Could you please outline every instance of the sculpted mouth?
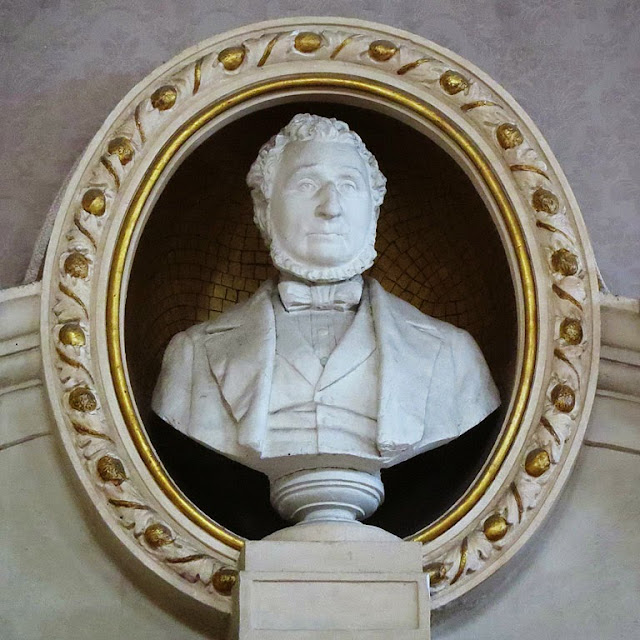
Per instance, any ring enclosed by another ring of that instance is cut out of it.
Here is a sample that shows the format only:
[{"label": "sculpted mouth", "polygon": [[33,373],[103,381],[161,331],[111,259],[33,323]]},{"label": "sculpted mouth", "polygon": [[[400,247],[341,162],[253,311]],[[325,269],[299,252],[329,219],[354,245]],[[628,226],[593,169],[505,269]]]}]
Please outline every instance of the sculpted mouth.
[{"label": "sculpted mouth", "polygon": [[311,236],[325,236],[332,237],[330,236],[339,237],[343,237],[345,234],[345,232],[328,231],[326,232],[315,232],[309,233],[306,235]]}]

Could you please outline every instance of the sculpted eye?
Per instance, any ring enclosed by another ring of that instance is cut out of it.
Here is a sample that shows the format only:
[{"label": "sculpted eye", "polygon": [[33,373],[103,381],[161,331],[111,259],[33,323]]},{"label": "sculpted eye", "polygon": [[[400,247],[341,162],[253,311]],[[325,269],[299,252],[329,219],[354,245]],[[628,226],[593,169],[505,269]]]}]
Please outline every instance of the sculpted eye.
[{"label": "sculpted eye", "polygon": [[346,195],[354,194],[358,189],[358,185],[354,181],[350,180],[346,180],[340,183],[339,188],[340,192]]},{"label": "sculpted eye", "polygon": [[317,190],[317,186],[313,180],[309,179],[304,179],[297,182],[296,189],[301,192],[307,193],[311,193]]}]

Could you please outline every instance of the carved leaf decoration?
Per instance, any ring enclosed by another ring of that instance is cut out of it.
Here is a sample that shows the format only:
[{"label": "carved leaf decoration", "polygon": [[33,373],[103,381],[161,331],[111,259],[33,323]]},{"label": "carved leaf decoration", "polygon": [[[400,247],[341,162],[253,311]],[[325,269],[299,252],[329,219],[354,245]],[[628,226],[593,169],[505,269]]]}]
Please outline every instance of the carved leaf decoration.
[{"label": "carved leaf decoration", "polygon": [[484,534],[480,531],[473,531],[468,537],[467,562],[466,564],[468,572],[472,572],[481,568],[484,563],[490,556],[493,550],[494,543],[488,540]]}]

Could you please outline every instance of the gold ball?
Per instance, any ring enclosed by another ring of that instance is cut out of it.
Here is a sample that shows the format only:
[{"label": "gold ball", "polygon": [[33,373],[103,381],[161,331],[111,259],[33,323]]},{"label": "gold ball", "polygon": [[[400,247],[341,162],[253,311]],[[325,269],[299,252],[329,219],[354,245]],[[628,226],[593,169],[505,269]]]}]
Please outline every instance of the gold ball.
[{"label": "gold ball", "polygon": [[101,479],[106,482],[111,482],[117,486],[121,484],[126,479],[126,475],[124,467],[121,461],[116,457],[109,455],[105,455],[98,460],[97,465],[97,471]]},{"label": "gold ball", "polygon": [[177,91],[175,87],[169,85],[165,85],[156,90],[151,96],[151,100],[152,106],[160,111],[164,111],[173,107],[177,98]]},{"label": "gold ball", "polygon": [[449,70],[441,75],[439,82],[444,91],[450,95],[454,95],[459,93],[468,89],[469,85],[469,81],[462,75],[452,70]]},{"label": "gold ball", "polygon": [[424,567],[424,571],[429,574],[429,581],[431,586],[435,585],[443,581],[446,577],[447,571],[446,566],[442,563],[434,563]]},{"label": "gold ball", "polygon": [[64,344],[68,346],[83,347],[86,343],[86,339],[84,331],[78,323],[67,323],[61,327],[59,331],[59,340]]},{"label": "gold ball", "polygon": [[102,216],[104,214],[106,207],[106,199],[104,193],[100,189],[92,188],[85,192],[82,198],[82,207],[86,212],[98,217]]},{"label": "gold ball", "polygon": [[534,193],[532,197],[532,204],[535,210],[539,212],[541,211],[551,215],[556,214],[559,208],[559,202],[555,194],[550,191],[543,188],[539,188]]},{"label": "gold ball", "polygon": [[108,153],[112,155],[117,155],[120,161],[123,166],[129,163],[133,159],[134,153],[133,147],[128,139],[124,137],[117,137],[109,142],[108,149]]},{"label": "gold ball", "polygon": [[562,248],[554,252],[551,257],[552,266],[555,271],[565,276],[575,275],[578,270],[578,261],[577,256],[566,249]]},{"label": "gold ball", "polygon": [[238,579],[238,574],[236,570],[228,567],[223,567],[214,573],[212,577],[212,585],[217,592],[223,595],[230,595]]},{"label": "gold ball", "polygon": [[154,549],[164,546],[173,542],[174,537],[170,529],[166,526],[160,523],[154,523],[145,528],[144,535],[145,541]]},{"label": "gold ball", "polygon": [[552,389],[551,398],[554,405],[560,412],[567,413],[571,412],[575,405],[575,393],[568,385],[562,384],[558,384]]},{"label": "gold ball", "polygon": [[233,71],[240,67],[244,60],[246,55],[246,49],[243,45],[225,48],[218,55],[218,59],[219,61],[227,71]]},{"label": "gold ball", "polygon": [[303,53],[311,53],[317,50],[322,44],[322,37],[318,34],[311,32],[301,32],[295,37],[294,46],[297,50]]},{"label": "gold ball", "polygon": [[550,467],[551,462],[549,454],[544,448],[536,448],[529,452],[525,461],[525,471],[531,476],[536,478],[544,474]]},{"label": "gold ball", "polygon": [[84,279],[88,277],[89,271],[89,262],[85,256],[77,251],[68,255],[64,263],[64,272],[73,277]]},{"label": "gold ball", "polygon": [[91,412],[96,410],[97,406],[97,402],[93,393],[86,387],[81,386],[73,389],[69,396],[69,404],[73,410],[81,412]]},{"label": "gold ball", "polygon": [[486,519],[483,526],[483,530],[486,538],[493,542],[500,540],[506,535],[509,526],[506,520],[503,516],[497,514],[493,514]]},{"label": "gold ball", "polygon": [[500,146],[505,150],[514,148],[522,144],[524,139],[518,127],[512,124],[504,123],[497,128],[496,135]]},{"label": "gold ball", "polygon": [[388,61],[390,59],[395,55],[398,49],[392,42],[385,40],[376,40],[369,45],[369,50],[368,50],[370,57],[377,61],[382,62]]},{"label": "gold ball", "polygon": [[560,336],[568,345],[577,345],[583,340],[583,330],[580,321],[570,318],[565,318],[562,322],[559,330]]}]

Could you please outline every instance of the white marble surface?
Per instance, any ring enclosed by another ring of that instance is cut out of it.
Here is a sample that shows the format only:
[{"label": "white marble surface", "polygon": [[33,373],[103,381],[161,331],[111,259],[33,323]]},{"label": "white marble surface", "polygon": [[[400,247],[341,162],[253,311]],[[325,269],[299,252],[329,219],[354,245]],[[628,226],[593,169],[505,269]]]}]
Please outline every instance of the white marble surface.
[{"label": "white marble surface", "polygon": [[640,451],[640,402],[604,396],[599,396],[594,405],[590,425],[586,437],[587,441],[601,443],[612,443],[616,446],[629,448]]},{"label": "white marble surface", "polygon": [[384,640],[392,636],[398,640],[426,640],[430,639],[429,600],[426,578],[422,572],[421,544],[397,540],[389,542],[249,542],[241,554],[239,581],[234,591],[234,607],[233,640],[272,640],[289,637],[299,640]]},{"label": "white marble surface", "polygon": [[[52,423],[49,414],[50,410],[44,389],[41,384],[37,384],[9,393],[0,393],[0,447],[5,447],[21,441],[47,433],[52,433]],[[25,411],[25,407],[29,407],[29,411]]]}]

